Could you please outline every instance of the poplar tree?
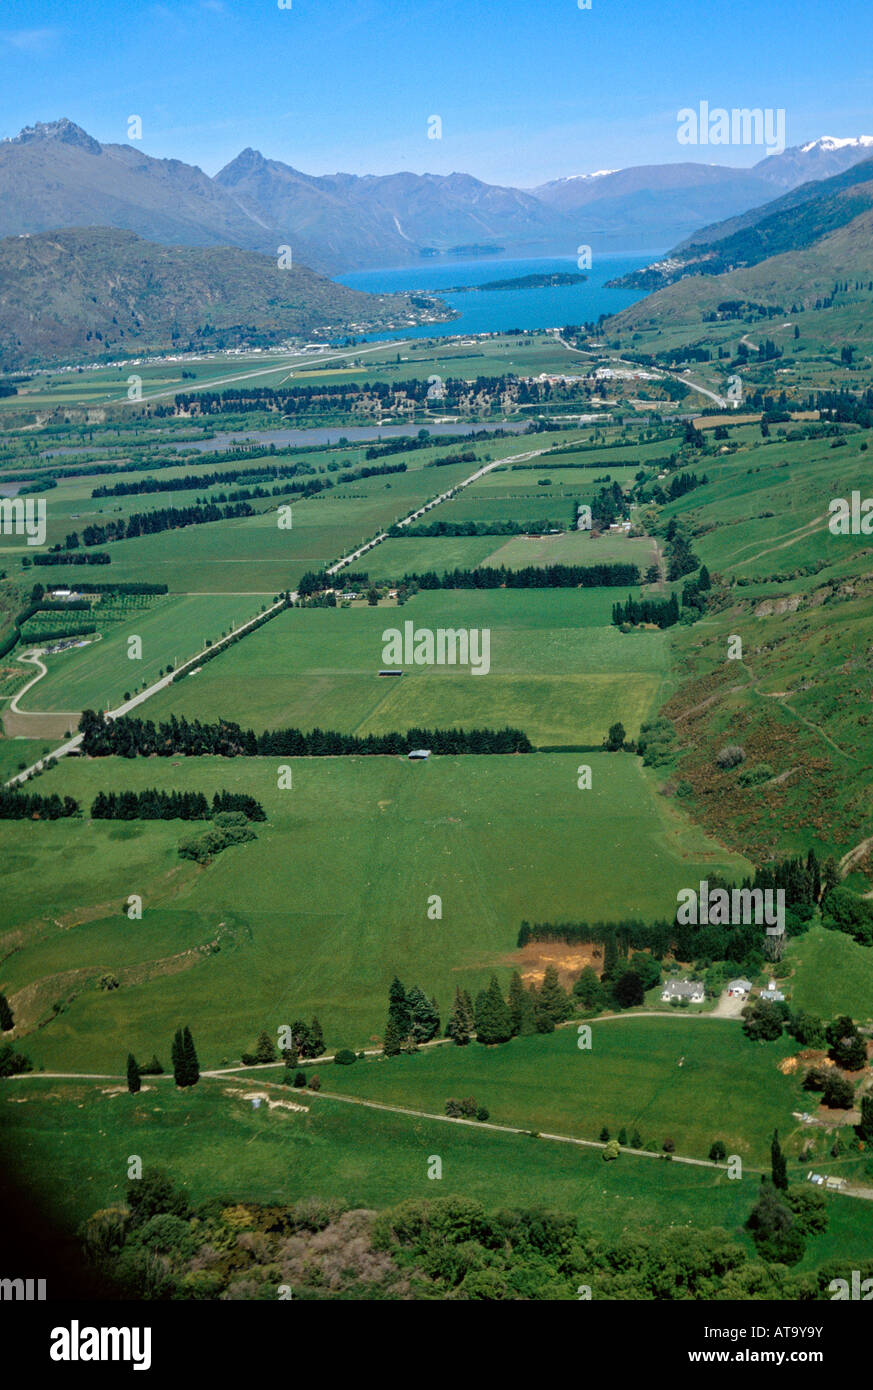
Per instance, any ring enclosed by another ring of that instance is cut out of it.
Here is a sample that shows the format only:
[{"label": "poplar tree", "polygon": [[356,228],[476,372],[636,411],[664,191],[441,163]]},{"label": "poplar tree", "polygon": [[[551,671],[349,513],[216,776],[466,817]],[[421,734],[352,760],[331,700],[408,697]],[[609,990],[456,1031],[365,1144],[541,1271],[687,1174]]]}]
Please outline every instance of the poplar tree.
[{"label": "poplar tree", "polygon": [[771,1170],[773,1184],[775,1188],[784,1190],[788,1188],[787,1164],[779,1143],[778,1130],[774,1130],[771,1146]]},{"label": "poplar tree", "polygon": [[138,1093],[141,1088],[141,1077],[139,1067],[133,1054],[129,1052],[127,1062],[127,1085],[129,1093],[134,1094]]}]

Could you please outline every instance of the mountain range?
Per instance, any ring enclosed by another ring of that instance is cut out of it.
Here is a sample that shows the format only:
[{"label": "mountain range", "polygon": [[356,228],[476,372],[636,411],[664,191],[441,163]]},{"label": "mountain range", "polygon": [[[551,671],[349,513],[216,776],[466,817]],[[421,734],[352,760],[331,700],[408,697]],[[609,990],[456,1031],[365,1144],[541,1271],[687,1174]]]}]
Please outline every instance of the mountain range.
[{"label": "mountain range", "polygon": [[474,248],[498,248],[514,255],[573,254],[580,243],[597,250],[652,250],[683,241],[702,227],[745,213],[802,184],[843,172],[872,152],[873,137],[819,139],[766,158],[748,170],[688,162],[643,166],[560,179],[529,190],[487,184],[467,174],[311,175],[247,148],[213,177],[179,160],[153,158],[131,144],[101,144],[68,118],[30,126],[0,144],[0,237],[80,226],[111,226],[159,243],[195,246],[231,245],[276,256],[278,245],[291,245],[295,260],[330,275],[363,268],[416,263],[436,255],[459,256]]}]

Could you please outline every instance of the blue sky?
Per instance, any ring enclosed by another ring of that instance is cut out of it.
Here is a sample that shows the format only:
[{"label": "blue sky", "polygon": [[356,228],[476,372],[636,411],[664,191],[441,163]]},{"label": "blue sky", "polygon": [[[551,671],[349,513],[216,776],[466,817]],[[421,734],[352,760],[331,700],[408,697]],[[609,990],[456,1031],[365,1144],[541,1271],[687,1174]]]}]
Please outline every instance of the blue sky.
[{"label": "blue sky", "polygon": [[[748,147],[690,150],[676,144],[676,112],[705,99],[713,106],[785,108],[789,145],[824,135],[873,134],[873,6],[870,1],[774,0],[591,0],[591,10],[579,10],[576,0],[293,0],[291,9],[280,9],[276,0],[180,0],[176,3],[123,3],[113,0],[3,0],[0,6],[0,136],[14,135],[23,125],[67,115],[103,142],[126,142],[129,115],[142,116],[144,153],[185,160],[213,173],[248,145],[308,172],[464,171],[489,181],[529,186],[560,175],[689,158],[750,165],[766,152]],[[442,139],[426,138],[431,115],[442,117]]]}]

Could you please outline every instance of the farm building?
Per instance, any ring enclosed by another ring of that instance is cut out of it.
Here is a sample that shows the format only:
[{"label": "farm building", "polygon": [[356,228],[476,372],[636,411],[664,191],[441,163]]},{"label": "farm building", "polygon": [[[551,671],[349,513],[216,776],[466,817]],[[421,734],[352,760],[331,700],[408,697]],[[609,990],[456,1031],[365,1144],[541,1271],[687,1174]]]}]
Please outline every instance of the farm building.
[{"label": "farm building", "polygon": [[427,749],[418,749],[409,751],[408,758],[411,760],[427,760],[431,754],[431,750]]},{"label": "farm building", "polygon": [[784,993],[777,989],[774,981],[771,980],[768,989],[760,991],[760,997],[771,1002],[782,1002],[785,998]]}]

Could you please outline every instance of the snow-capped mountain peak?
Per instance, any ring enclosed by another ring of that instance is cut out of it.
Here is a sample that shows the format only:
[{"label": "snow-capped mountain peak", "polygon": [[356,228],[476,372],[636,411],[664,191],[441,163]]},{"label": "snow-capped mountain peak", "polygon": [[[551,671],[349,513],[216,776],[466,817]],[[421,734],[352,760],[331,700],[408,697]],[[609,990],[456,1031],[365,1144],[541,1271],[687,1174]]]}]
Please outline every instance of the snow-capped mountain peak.
[{"label": "snow-capped mountain peak", "polygon": [[829,136],[824,136],[809,142],[801,147],[801,152],[805,154],[815,149],[830,151],[847,148],[863,148],[873,146],[873,135],[862,135],[857,137],[842,138]]}]

